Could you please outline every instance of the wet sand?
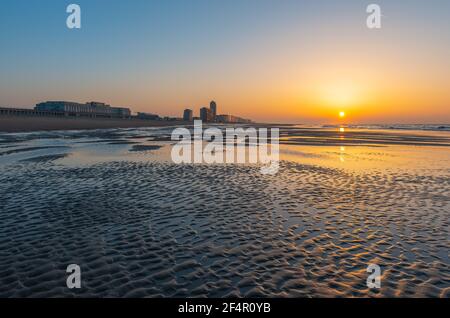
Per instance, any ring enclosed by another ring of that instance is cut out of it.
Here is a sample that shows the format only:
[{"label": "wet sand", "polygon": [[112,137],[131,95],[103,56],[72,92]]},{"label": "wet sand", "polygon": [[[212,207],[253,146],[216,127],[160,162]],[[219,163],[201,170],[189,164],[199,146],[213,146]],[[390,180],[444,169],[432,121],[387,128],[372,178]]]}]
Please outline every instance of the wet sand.
[{"label": "wet sand", "polygon": [[[390,144],[400,133],[370,132],[370,138],[379,142],[361,145],[351,140],[361,138],[362,131],[344,137],[349,143],[329,144],[325,138],[319,146],[314,144],[281,145],[282,161],[277,175],[261,175],[258,165],[175,165],[170,160],[169,128],[148,128],[98,131],[58,132],[27,134],[0,134],[0,151],[9,151],[0,157],[0,297],[226,297],[450,297],[449,227],[450,223],[450,162],[446,134],[411,132],[403,134],[403,144]],[[82,289],[72,291],[66,287],[66,266],[73,263],[80,264],[82,272]],[[366,268],[371,262],[382,266],[382,289],[368,289]],[[287,131],[293,138],[298,138],[298,130]],[[318,135],[304,132],[303,137],[313,139]],[[428,142],[441,145],[416,145]]]}]

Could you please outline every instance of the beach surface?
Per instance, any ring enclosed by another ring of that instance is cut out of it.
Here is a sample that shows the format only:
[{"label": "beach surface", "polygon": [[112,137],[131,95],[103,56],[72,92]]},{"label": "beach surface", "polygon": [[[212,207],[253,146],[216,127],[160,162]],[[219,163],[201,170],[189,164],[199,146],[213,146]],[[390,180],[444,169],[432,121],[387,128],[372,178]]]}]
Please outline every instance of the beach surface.
[{"label": "beach surface", "polygon": [[127,128],[150,127],[168,126],[177,125],[190,124],[182,121],[151,120],[129,119],[93,118],[67,117],[60,118],[56,117],[19,116],[8,116],[2,115],[0,118],[0,132],[25,132],[42,131],[65,130],[85,130],[117,128]]},{"label": "beach surface", "polygon": [[[450,297],[449,227],[450,223],[450,133],[393,130],[281,128],[281,169],[274,175],[261,174],[259,164],[174,164],[170,159],[172,127],[64,131],[0,134],[0,297],[226,297]],[[68,289],[66,268],[70,263],[81,266],[82,289]],[[368,264],[378,264],[382,271],[381,289],[369,289],[366,285]]]}]

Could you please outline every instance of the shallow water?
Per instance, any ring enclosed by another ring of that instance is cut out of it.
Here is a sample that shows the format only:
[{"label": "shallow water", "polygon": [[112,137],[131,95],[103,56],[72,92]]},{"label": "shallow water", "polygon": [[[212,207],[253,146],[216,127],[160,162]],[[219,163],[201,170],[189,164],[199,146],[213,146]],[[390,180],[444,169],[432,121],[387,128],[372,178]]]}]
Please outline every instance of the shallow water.
[{"label": "shallow water", "polygon": [[[394,132],[354,130],[353,134],[324,129],[301,131],[288,129],[282,138],[280,171],[274,175],[261,175],[258,164],[176,165],[170,161],[170,128],[149,128],[0,135],[0,297],[97,296],[101,297],[218,296],[306,297],[343,296],[366,297],[450,297],[449,227],[450,211],[450,149],[446,145],[450,136],[444,133]],[[66,288],[66,266],[73,263],[80,264],[82,273],[82,289],[73,290]],[[367,266],[374,263],[382,268],[381,290],[366,287]],[[360,143],[361,138],[377,142]],[[294,139],[300,136],[303,140],[297,144]]]}]

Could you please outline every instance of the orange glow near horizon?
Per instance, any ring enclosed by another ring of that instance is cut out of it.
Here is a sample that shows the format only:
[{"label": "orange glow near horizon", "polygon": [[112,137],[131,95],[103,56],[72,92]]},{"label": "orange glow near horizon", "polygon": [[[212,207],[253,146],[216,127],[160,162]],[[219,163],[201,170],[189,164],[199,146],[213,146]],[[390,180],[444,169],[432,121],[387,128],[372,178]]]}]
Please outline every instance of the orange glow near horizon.
[{"label": "orange glow near horizon", "polygon": [[[271,122],[327,124],[358,123],[430,123],[445,124],[450,122],[450,93],[448,86],[449,76],[439,62],[446,59],[431,58],[427,53],[416,57],[414,49],[408,56],[403,55],[404,50],[378,51],[371,47],[363,47],[355,54],[355,46],[350,42],[345,46],[340,43],[318,41],[314,52],[321,52],[320,56],[306,53],[301,58],[296,54],[279,56],[279,51],[267,51],[263,58],[256,56],[253,66],[246,74],[232,63],[215,81],[207,80],[209,75],[199,71],[194,81],[189,72],[166,75],[154,82],[145,67],[126,86],[119,75],[103,82],[102,86],[85,86],[96,88],[83,93],[69,90],[77,85],[68,80],[62,80],[52,86],[54,90],[67,92],[59,99],[79,101],[100,100],[115,106],[128,106],[135,112],[149,112],[167,116],[180,117],[185,108],[193,108],[194,116],[198,116],[200,107],[208,105],[210,100],[216,100],[219,114],[230,114],[261,122]],[[54,99],[53,93],[34,98],[33,102],[27,102],[24,94],[13,94],[25,98],[17,106],[33,104],[46,100]],[[13,91],[3,90],[0,95],[4,98]],[[247,73],[253,74],[250,81]],[[240,59],[246,60],[244,54]]]},{"label": "orange glow near horizon", "polygon": [[[170,33],[170,38],[158,37],[153,40],[163,40],[162,45],[148,40],[148,33],[144,26],[129,34],[132,42],[123,44],[113,38],[107,28],[100,28],[107,33],[92,34],[86,38],[86,48],[78,52],[85,54],[73,63],[66,63],[67,56],[73,53],[67,45],[42,42],[43,47],[51,51],[41,56],[52,59],[44,63],[36,63],[34,50],[24,50],[10,37],[11,43],[4,45],[5,62],[13,55],[19,60],[3,65],[11,67],[4,74],[0,87],[0,106],[26,108],[47,100],[65,100],[82,102],[97,100],[116,106],[129,107],[134,113],[141,112],[155,113],[161,116],[181,117],[184,109],[192,109],[197,118],[201,106],[207,106],[211,100],[216,100],[219,114],[228,114],[250,119],[257,122],[312,124],[450,124],[450,72],[450,44],[439,35],[442,30],[449,30],[447,20],[437,19],[436,24],[421,20],[411,24],[409,20],[391,19],[389,25],[375,32],[366,28],[364,20],[359,15],[349,20],[331,10],[326,10],[331,18],[298,19],[289,13],[290,20],[270,25],[274,20],[255,19],[252,23],[245,19],[242,25],[229,28],[225,22],[218,27],[227,29],[225,38],[193,36],[191,44],[184,35],[178,42],[170,39],[180,32]],[[251,24],[264,20],[263,26],[269,26],[266,31]],[[103,50],[89,50],[93,43]],[[307,11],[311,14],[321,14],[322,10]],[[154,26],[146,21],[148,30],[153,30]],[[405,18],[409,16],[398,11]]]}]

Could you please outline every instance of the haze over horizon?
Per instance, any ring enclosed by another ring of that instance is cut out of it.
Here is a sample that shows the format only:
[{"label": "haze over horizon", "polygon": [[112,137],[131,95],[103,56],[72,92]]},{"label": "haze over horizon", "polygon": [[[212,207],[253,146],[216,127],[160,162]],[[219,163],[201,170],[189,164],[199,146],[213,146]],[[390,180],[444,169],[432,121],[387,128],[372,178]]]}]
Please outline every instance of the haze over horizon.
[{"label": "haze over horizon", "polygon": [[[368,1],[346,0],[337,3],[329,1],[212,0],[110,1],[87,0],[61,1],[2,1],[0,12],[0,70],[0,107],[30,107],[44,100],[101,101],[116,106],[130,107],[134,111],[152,112],[167,116],[181,116],[183,108],[192,108],[197,116],[198,109],[214,98],[220,112],[264,122],[307,123],[339,123],[338,113],[346,112],[345,123],[409,123],[450,124],[450,2],[445,0],[425,1]],[[366,27],[366,6],[371,3],[379,3],[383,16],[381,29],[371,30]],[[79,31],[66,28],[66,6],[74,2],[81,6],[82,27]]]}]

